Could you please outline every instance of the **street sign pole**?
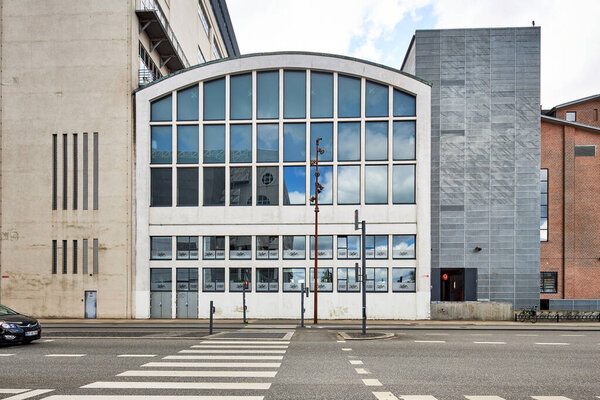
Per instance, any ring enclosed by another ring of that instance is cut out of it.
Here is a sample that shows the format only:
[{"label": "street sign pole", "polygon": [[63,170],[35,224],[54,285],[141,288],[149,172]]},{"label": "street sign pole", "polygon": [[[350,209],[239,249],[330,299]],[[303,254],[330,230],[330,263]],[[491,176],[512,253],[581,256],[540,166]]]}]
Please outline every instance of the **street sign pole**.
[{"label": "street sign pole", "polygon": [[[365,246],[366,232],[366,221],[362,220],[360,224],[361,234],[361,255],[362,267],[360,273],[360,278],[359,276],[358,263],[355,264],[355,279],[361,281],[362,291],[362,334],[366,336],[366,284],[366,256],[365,252],[366,244]],[[358,210],[355,210],[355,216],[354,220],[355,230],[359,230],[359,221]]]}]

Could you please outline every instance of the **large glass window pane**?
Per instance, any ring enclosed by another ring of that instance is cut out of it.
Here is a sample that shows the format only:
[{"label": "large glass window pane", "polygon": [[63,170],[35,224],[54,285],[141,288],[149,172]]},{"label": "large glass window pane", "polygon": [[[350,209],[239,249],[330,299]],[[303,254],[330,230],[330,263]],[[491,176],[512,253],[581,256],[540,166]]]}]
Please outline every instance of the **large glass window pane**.
[{"label": "large glass window pane", "polygon": [[348,236],[344,235],[342,236],[338,236],[338,248],[337,259],[356,259],[360,258],[360,236],[355,235]]},{"label": "large glass window pane", "polygon": [[259,124],[257,127],[257,162],[279,162],[279,129],[278,124]]},{"label": "large glass window pane", "polygon": [[151,198],[150,207],[172,207],[172,172],[171,168],[151,168]]},{"label": "large glass window pane", "polygon": [[315,161],[316,153],[316,139],[320,137],[323,139],[319,142],[319,147],[324,150],[324,154],[319,154],[319,161],[333,161],[333,123],[313,123],[310,127],[311,131],[310,148],[310,159]]},{"label": "large glass window pane", "polygon": [[[318,270],[317,284],[318,292],[333,292],[333,268],[329,267],[318,267],[317,272]],[[310,291],[314,293],[314,285],[315,281],[314,272],[314,266],[310,270],[309,278],[310,284]]]},{"label": "large glass window pane", "polygon": [[387,204],[388,193],[387,188],[387,166],[383,165],[369,165],[365,167],[365,200],[366,204]]},{"label": "large glass window pane", "polygon": [[252,172],[251,167],[232,167],[230,170],[230,206],[241,206],[252,205]]},{"label": "large glass window pane", "polygon": [[244,74],[242,75],[231,76],[230,81],[230,109],[231,119],[235,120],[238,119],[252,119],[252,78],[251,74]]},{"label": "large glass window pane", "polygon": [[225,268],[203,268],[203,291],[208,292],[225,292]]},{"label": "large glass window pane", "polygon": [[338,123],[338,161],[360,161],[360,122],[344,122],[342,123]]},{"label": "large glass window pane", "polygon": [[221,260],[225,258],[225,236],[205,236],[203,239],[203,259],[214,259]]},{"label": "large glass window pane", "polygon": [[[318,235],[318,253],[319,259],[333,259],[333,236],[327,235]],[[314,237],[312,234],[310,237],[310,258],[314,260]]]},{"label": "large glass window pane", "polygon": [[252,277],[251,268],[229,268],[229,292],[243,292],[244,283],[248,281],[248,288],[244,291],[248,292],[252,292]]},{"label": "large glass window pane", "polygon": [[199,150],[198,148],[199,144],[198,125],[183,125],[177,127],[177,162],[181,164],[197,164],[199,159],[198,154]]},{"label": "large glass window pane", "polygon": [[243,125],[230,125],[230,163],[252,163],[252,126],[248,123]]},{"label": "large glass window pane", "polygon": [[313,71],[311,74],[311,118],[331,118],[333,115],[333,74]]},{"label": "large glass window pane", "polygon": [[150,260],[172,260],[172,236],[152,236],[150,243],[151,253]]},{"label": "large glass window pane", "polygon": [[177,292],[198,292],[198,268],[177,268],[176,274],[177,282]]},{"label": "large glass window pane", "polygon": [[150,268],[150,279],[151,283],[150,286],[150,290],[154,292],[156,291],[160,292],[163,291],[168,292],[172,291],[172,272],[171,268]]},{"label": "large glass window pane", "polygon": [[208,206],[223,206],[225,201],[225,167],[219,167],[217,168],[203,168],[203,205]]},{"label": "large glass window pane", "polygon": [[361,113],[361,79],[342,75],[338,75],[338,116],[343,118],[346,117],[360,117]]},{"label": "large glass window pane", "polygon": [[360,292],[360,283],[356,279],[355,268],[348,268],[344,267],[342,268],[338,268],[338,292]]},{"label": "large glass window pane", "polygon": [[188,259],[193,260],[198,260],[199,245],[199,241],[197,236],[192,236],[190,237],[186,236],[177,237],[177,260],[186,260]]},{"label": "large glass window pane", "polygon": [[365,239],[365,257],[368,259],[388,259],[388,235],[367,235]]},{"label": "large glass window pane", "polygon": [[415,235],[393,235],[393,240],[392,257],[395,259],[415,259]]},{"label": "large glass window pane", "polygon": [[338,183],[337,200],[337,204],[360,204],[360,166],[338,166],[338,174],[337,185]]},{"label": "large glass window pane", "polygon": [[[319,194],[319,205],[328,205],[332,204],[333,180],[333,166],[319,166],[319,184],[323,186],[322,190]],[[315,176],[316,168],[311,166],[311,181],[310,183],[311,197],[315,196]]]},{"label": "large glass window pane", "polygon": [[305,118],[306,112],[306,71],[284,71],[284,118]]},{"label": "large glass window pane", "polygon": [[393,188],[393,204],[411,204],[415,203],[415,165],[393,165],[393,172],[392,182]]},{"label": "large glass window pane", "polygon": [[279,288],[279,279],[278,268],[256,268],[256,292],[278,292]]},{"label": "large glass window pane", "polygon": [[393,160],[415,160],[415,145],[416,125],[415,121],[395,121],[393,124]]},{"label": "large glass window pane", "polygon": [[388,286],[387,282],[388,278],[388,273],[387,268],[366,268],[366,272],[367,278],[365,282],[365,288],[367,292],[388,292]]},{"label": "large glass window pane", "polygon": [[198,206],[198,168],[177,168],[177,206]]},{"label": "large glass window pane", "polygon": [[203,152],[203,163],[225,163],[225,125],[204,125],[203,144],[204,149]]},{"label": "large glass window pane", "polygon": [[306,147],[305,143],[306,137],[306,125],[303,123],[287,123],[283,125],[284,137],[284,162],[302,162],[306,161]]},{"label": "large glass window pane", "polygon": [[367,161],[382,161],[388,159],[388,122],[366,122],[365,127],[365,157]]},{"label": "large glass window pane", "polygon": [[177,119],[180,121],[197,121],[199,118],[199,88],[197,84],[188,88],[181,90],[177,91]]},{"label": "large glass window pane", "polygon": [[301,291],[301,283],[306,284],[305,268],[283,268],[282,270],[283,292],[297,292]]},{"label": "large glass window pane", "polygon": [[283,236],[283,259],[306,259],[306,240],[305,236]]},{"label": "large glass window pane", "polygon": [[366,81],[366,117],[373,117],[388,116],[388,87],[371,81]]},{"label": "large glass window pane", "polygon": [[279,180],[278,175],[279,171],[279,167],[257,167],[257,205],[278,205],[279,203],[278,199],[279,189]]},{"label": "large glass window pane", "polygon": [[393,111],[395,117],[412,116],[416,116],[416,106],[415,97],[401,91],[394,89],[393,98]]},{"label": "large glass window pane", "polygon": [[172,137],[171,126],[151,126],[151,164],[170,164],[172,161]]},{"label": "large glass window pane", "polygon": [[229,239],[229,259],[251,259],[251,236],[231,236]]},{"label": "large glass window pane", "polygon": [[416,292],[416,268],[392,268],[392,292]]},{"label": "large glass window pane", "polygon": [[225,120],[225,78],[222,78],[204,83],[204,94],[203,98],[204,120]]},{"label": "large glass window pane", "polygon": [[306,196],[305,191],[306,179],[305,174],[306,170],[304,166],[283,167],[283,205],[306,205]]},{"label": "large glass window pane", "polygon": [[256,252],[256,259],[278,259],[278,252],[279,236],[257,236],[256,241],[257,245]]},{"label": "large glass window pane", "polygon": [[151,121],[172,121],[172,96],[168,95],[160,99],[151,102]]},{"label": "large glass window pane", "polygon": [[279,117],[279,71],[266,71],[257,73],[257,119],[275,119]]}]

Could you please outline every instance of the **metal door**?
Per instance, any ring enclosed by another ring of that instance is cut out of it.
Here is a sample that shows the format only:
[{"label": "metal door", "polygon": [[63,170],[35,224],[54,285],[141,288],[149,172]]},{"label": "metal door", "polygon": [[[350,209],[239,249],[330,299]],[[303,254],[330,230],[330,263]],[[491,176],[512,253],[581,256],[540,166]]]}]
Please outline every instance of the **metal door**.
[{"label": "metal door", "polygon": [[85,291],[85,318],[96,318],[97,312],[96,313],[97,305],[97,292],[95,291]]},{"label": "metal door", "polygon": [[177,281],[176,316],[178,318],[197,318],[198,314],[198,270],[195,268],[177,268]]},{"label": "metal door", "polygon": [[161,318],[165,319],[172,318],[171,296],[171,292],[151,292],[151,318]]}]

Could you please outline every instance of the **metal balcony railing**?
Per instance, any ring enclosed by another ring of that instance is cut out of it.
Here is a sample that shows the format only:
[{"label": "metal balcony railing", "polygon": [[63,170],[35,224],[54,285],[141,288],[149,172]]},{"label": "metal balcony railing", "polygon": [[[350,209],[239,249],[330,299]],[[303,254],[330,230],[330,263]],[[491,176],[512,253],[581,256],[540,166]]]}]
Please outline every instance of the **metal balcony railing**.
[{"label": "metal balcony railing", "polygon": [[[140,31],[146,31],[151,40],[154,44],[152,50],[157,49],[161,55],[161,67],[166,64],[171,71],[189,67],[190,64],[167,19],[160,6],[156,0],[136,0],[136,13],[140,21],[141,26]],[[161,32],[157,29],[150,29],[153,23],[158,23]],[[172,60],[175,56],[178,60]],[[170,52],[174,54],[167,54]]]}]

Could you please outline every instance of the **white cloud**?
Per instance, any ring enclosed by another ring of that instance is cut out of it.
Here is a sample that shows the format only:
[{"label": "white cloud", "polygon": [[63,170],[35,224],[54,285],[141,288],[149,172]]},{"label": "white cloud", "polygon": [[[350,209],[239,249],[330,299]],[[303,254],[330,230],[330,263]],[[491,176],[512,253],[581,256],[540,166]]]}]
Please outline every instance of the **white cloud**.
[{"label": "white cloud", "polygon": [[290,204],[305,204],[306,202],[305,192],[293,191],[292,192],[288,192],[289,200],[290,200]]}]

